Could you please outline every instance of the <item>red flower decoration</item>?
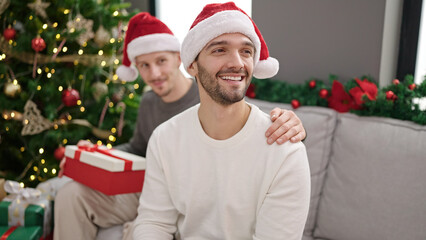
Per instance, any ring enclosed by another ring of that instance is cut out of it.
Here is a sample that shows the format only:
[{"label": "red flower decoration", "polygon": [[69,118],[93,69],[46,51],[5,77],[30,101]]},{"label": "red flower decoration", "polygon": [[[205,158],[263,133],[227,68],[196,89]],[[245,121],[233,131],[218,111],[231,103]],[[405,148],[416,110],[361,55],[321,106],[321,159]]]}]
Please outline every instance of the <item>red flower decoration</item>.
[{"label": "red flower decoration", "polygon": [[361,79],[355,78],[356,82],[358,83],[359,87],[355,87],[349,90],[350,95],[352,96],[358,109],[363,103],[364,103],[363,98],[364,95],[368,97],[369,100],[376,100],[378,90],[377,86],[373,83],[365,79],[363,81],[359,80]]},{"label": "red flower decoration", "polygon": [[331,92],[331,96],[327,98],[329,107],[334,109],[339,112],[344,113],[342,112],[347,112],[352,109],[353,109],[357,108],[352,98],[349,94],[345,92],[344,87],[341,83],[335,80],[334,79],[332,86]]},{"label": "red flower decoration", "polygon": [[252,83],[251,82],[247,90],[245,95],[250,98],[255,98],[256,96],[255,89],[255,85]]},{"label": "red flower decoration", "polygon": [[407,87],[411,90],[414,90],[416,88],[416,84],[414,83],[411,84]]}]

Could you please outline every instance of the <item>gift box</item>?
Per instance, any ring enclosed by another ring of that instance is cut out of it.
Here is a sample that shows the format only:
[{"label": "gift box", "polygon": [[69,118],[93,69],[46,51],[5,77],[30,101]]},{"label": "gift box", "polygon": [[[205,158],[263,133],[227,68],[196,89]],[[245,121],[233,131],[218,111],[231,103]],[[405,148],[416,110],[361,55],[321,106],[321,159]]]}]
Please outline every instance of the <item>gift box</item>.
[{"label": "gift box", "polygon": [[21,226],[30,227],[40,227],[43,238],[47,236],[51,233],[52,225],[52,201],[38,189],[26,188],[21,187],[18,182],[10,181],[6,181],[5,186],[6,193],[10,193],[0,203],[0,226],[5,227]]},{"label": "gift box", "polygon": [[16,227],[0,226],[0,239],[3,240],[37,240],[41,239],[42,234],[42,230],[40,226],[22,227]]},{"label": "gift box", "polygon": [[68,145],[65,149],[66,163],[64,167],[64,174],[74,180],[108,195],[113,195],[120,194],[141,192],[144,179],[146,165],[145,158],[137,155],[114,149],[109,149],[104,146],[98,146],[88,147],[84,146]]}]

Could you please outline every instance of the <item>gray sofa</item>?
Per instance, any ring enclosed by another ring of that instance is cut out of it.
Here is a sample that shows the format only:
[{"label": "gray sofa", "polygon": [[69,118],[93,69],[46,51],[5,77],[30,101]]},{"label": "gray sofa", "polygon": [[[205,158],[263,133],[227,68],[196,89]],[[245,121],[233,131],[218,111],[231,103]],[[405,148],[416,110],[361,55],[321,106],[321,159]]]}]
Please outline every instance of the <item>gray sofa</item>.
[{"label": "gray sofa", "polygon": [[[340,114],[330,109],[318,107],[301,107],[294,110],[303,123],[309,137],[305,140],[311,171],[311,199],[309,216],[305,227],[303,240],[321,239],[336,240],[422,240],[426,239],[426,126],[421,126],[411,122],[394,119],[375,117],[362,117],[349,113]],[[267,113],[274,107],[280,107],[286,109],[291,109],[291,105],[273,103],[249,99]]]},{"label": "gray sofa", "polygon": [[[360,117],[350,113],[340,114],[331,109],[316,107],[301,107],[294,110],[303,123],[308,135],[305,141],[310,165],[312,186],[310,210],[303,236],[303,240],[319,239],[324,240],[422,240],[426,239],[426,126],[421,126],[410,122],[387,118],[371,117]],[[97,239],[120,239],[122,227],[117,226],[107,229],[100,229]],[[274,107],[291,109],[290,105],[269,102],[251,99],[246,99],[268,112]]]}]

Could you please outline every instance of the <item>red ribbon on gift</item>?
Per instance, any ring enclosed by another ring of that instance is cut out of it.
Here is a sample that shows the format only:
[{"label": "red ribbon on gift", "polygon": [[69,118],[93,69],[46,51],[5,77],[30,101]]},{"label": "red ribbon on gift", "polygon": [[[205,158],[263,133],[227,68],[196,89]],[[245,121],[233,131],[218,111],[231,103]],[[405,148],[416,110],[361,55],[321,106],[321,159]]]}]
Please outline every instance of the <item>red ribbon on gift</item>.
[{"label": "red ribbon on gift", "polygon": [[75,156],[76,159],[80,159],[81,152],[83,151],[94,152],[98,152],[103,154],[117,159],[125,161],[124,170],[129,171],[133,170],[132,169],[132,164],[133,162],[124,158],[119,157],[114,155],[110,153],[108,149],[100,149],[97,144],[93,146],[78,146],[79,149],[76,151]]},{"label": "red ribbon on gift", "polygon": [[14,227],[10,227],[1,237],[0,240],[6,240],[10,235],[17,227],[18,226],[12,226]]}]

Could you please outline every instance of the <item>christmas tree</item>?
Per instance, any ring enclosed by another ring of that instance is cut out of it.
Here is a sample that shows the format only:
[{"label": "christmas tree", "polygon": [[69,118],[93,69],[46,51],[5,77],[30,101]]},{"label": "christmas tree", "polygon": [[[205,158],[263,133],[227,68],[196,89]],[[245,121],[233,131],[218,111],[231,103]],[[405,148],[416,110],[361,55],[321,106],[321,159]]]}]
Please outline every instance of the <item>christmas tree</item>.
[{"label": "christmas tree", "polygon": [[131,5],[120,0],[0,0],[0,34],[0,88],[3,92],[0,96],[0,177],[18,181],[27,186],[34,187],[40,182],[57,175],[59,161],[64,155],[64,145],[75,144],[83,138],[96,143],[106,145],[110,147],[128,141],[132,134],[143,86],[140,79],[130,83],[122,82],[114,73],[121,60],[122,47],[127,21],[137,12],[129,13],[125,10]]}]

